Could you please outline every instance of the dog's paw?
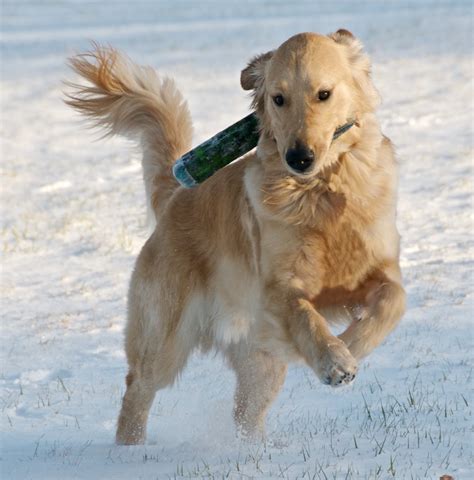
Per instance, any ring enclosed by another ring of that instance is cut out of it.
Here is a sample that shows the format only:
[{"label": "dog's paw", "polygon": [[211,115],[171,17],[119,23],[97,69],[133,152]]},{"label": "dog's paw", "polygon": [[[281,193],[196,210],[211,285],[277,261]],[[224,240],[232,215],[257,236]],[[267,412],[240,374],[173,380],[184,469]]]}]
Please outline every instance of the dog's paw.
[{"label": "dog's paw", "polygon": [[322,355],[317,369],[319,377],[323,383],[335,387],[351,383],[355,377],[358,367],[357,362],[348,349],[344,342],[334,337],[326,346],[326,348]]}]

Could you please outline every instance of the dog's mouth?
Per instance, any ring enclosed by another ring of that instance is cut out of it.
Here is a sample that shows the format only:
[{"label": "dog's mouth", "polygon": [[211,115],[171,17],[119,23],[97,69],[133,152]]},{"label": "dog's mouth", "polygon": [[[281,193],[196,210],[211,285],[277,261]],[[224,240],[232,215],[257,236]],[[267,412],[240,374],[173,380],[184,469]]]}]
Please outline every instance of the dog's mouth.
[{"label": "dog's mouth", "polygon": [[296,140],[293,146],[287,149],[283,159],[290,173],[302,177],[306,177],[313,176],[313,174],[327,163],[324,160],[331,145],[341,136],[354,126],[359,126],[355,119],[350,119],[344,124],[336,128],[328,145],[325,146],[318,155],[317,155],[313,149],[299,140]]}]

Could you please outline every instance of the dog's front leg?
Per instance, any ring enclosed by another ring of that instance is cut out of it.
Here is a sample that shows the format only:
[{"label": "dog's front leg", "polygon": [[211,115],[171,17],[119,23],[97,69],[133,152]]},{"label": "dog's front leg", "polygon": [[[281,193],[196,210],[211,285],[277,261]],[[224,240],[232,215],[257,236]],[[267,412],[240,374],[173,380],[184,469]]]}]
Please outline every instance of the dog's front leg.
[{"label": "dog's front leg", "polygon": [[347,330],[338,336],[347,344],[353,356],[359,360],[367,355],[382,342],[389,333],[395,328],[405,311],[406,295],[401,283],[401,276],[398,264],[392,263],[381,270],[378,276],[378,280],[368,293],[365,301],[366,307],[361,319],[352,323]]},{"label": "dog's front leg", "polygon": [[357,363],[344,343],[330,332],[327,322],[321,314],[317,312],[312,303],[301,292],[284,293],[273,295],[273,311],[281,318],[286,320],[287,331],[296,348],[323,383],[335,386],[352,381],[357,371]]}]

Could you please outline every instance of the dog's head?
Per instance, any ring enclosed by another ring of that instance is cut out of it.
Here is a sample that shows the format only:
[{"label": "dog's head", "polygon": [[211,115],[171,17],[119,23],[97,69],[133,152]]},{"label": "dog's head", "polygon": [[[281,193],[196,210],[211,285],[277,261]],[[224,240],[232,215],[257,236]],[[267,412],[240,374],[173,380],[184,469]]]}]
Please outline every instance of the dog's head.
[{"label": "dog's head", "polygon": [[368,57],[363,53],[361,43],[347,30],[339,30],[335,33],[327,36],[310,33],[304,33],[293,36],[274,51],[255,57],[241,73],[241,85],[246,90],[253,90],[254,104],[261,121],[264,133],[275,140],[277,149],[285,167],[294,175],[312,177],[334,161],[344,144],[347,150],[347,142],[333,142],[333,136],[337,128],[345,124],[351,119],[359,119],[364,113],[374,111],[378,102],[378,95],[370,79],[370,63]]}]

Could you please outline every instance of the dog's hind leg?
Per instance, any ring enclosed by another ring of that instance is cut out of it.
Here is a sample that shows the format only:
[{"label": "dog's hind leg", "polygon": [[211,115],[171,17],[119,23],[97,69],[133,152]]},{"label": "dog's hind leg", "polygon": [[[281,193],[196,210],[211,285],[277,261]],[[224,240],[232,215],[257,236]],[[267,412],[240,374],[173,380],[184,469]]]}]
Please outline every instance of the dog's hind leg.
[{"label": "dog's hind leg", "polygon": [[127,390],[123,398],[121,411],[119,416],[116,437],[116,443],[120,445],[144,444],[146,436],[146,426],[148,417],[156,392],[172,384],[184,367],[191,350],[182,346],[177,338],[166,340],[161,346],[150,345],[145,349],[142,358],[129,359],[130,369],[126,377]]},{"label": "dog's hind leg", "polygon": [[131,370],[126,377],[127,390],[123,398],[122,406],[118,422],[116,437],[116,443],[119,445],[131,445],[144,443],[146,435],[146,425],[150,408],[151,408],[157,388],[153,378],[147,378],[146,376],[138,375]]},{"label": "dog's hind leg", "polygon": [[264,434],[264,424],[267,411],[279,392],[285,380],[288,365],[266,352],[252,349],[246,345],[233,345],[228,350],[227,357],[231,366],[235,371],[237,379],[237,386],[235,395],[234,418],[238,428],[243,434],[251,436]]},{"label": "dog's hind leg", "polygon": [[181,306],[187,302],[177,294],[172,301],[158,293],[160,289],[158,283],[150,282],[141,266],[148,257],[142,253],[137,263],[137,268],[132,278],[128,306],[128,319],[125,346],[129,368],[129,372],[126,378],[127,387],[118,421],[116,440],[117,444],[139,444],[145,441],[147,419],[156,391],[172,384],[184,367],[191,352],[196,345],[196,332],[193,326],[196,322],[183,322]]}]

